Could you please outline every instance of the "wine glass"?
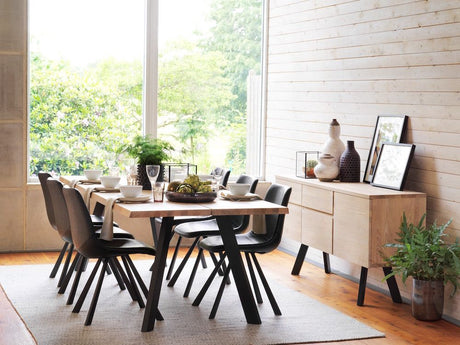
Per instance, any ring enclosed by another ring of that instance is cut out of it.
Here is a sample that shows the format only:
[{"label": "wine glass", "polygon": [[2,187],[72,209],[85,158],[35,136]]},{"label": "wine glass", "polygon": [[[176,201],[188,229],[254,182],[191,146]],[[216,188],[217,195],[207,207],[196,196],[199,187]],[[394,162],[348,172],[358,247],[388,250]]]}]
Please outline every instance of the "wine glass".
[{"label": "wine glass", "polygon": [[152,190],[157,180],[160,170],[160,165],[146,165],[146,172],[152,186]]},{"label": "wine glass", "polygon": [[223,176],[224,175],[219,175],[213,174],[212,177],[212,190],[216,192],[218,192],[220,188],[220,182]]}]

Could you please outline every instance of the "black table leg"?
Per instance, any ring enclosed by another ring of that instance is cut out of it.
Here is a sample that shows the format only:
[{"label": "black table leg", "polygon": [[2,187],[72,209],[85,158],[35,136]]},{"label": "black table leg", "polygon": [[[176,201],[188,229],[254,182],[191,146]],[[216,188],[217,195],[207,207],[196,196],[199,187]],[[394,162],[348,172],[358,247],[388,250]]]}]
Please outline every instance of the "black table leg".
[{"label": "black table leg", "polygon": [[151,225],[153,240],[155,249],[156,248],[158,248],[158,237],[156,224],[155,219],[157,219],[153,217],[151,218],[150,219],[150,225]]},{"label": "black table leg", "polygon": [[326,274],[330,274],[331,272],[330,263],[329,254],[325,252],[322,252],[323,256],[324,270]]},{"label": "black table leg", "polygon": [[357,303],[358,306],[362,306],[364,303],[365,292],[367,280],[368,270],[369,269],[365,267],[361,267],[361,272],[359,285],[359,289]]},{"label": "black table leg", "polygon": [[296,258],[295,263],[292,269],[291,274],[292,275],[299,275],[300,271],[302,266],[309,247],[303,244],[301,244]]},{"label": "black table leg", "polygon": [[[173,217],[163,217],[158,241],[158,245],[156,255],[152,269],[152,273],[143,321],[142,328],[142,332],[152,331],[154,328],[155,318],[158,307],[160,297],[161,289],[166,262],[173,224]],[[152,231],[155,231],[154,221],[150,223],[153,224]]]},{"label": "black table leg", "polygon": [[246,319],[248,324],[261,324],[260,316],[251,289],[240,252],[238,248],[236,238],[233,229],[231,221],[232,218],[228,216],[218,216],[216,218],[227,256],[229,260],[231,269]]},{"label": "black table leg", "polygon": [[[387,283],[393,303],[402,303],[402,299],[400,293],[397,283],[397,282],[394,276],[391,277],[387,279]],[[382,267],[384,272],[385,276],[392,273],[392,268],[390,267]]]}]

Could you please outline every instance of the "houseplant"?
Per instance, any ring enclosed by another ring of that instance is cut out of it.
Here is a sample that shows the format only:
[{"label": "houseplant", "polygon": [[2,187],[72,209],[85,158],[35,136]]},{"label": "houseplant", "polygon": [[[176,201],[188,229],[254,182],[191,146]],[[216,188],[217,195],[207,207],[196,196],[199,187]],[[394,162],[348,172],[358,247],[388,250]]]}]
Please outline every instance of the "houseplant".
[{"label": "houseplant", "polygon": [[162,163],[170,159],[170,156],[173,149],[172,145],[165,141],[148,135],[139,135],[134,138],[133,143],[122,145],[119,150],[120,152],[124,152],[137,160],[137,182],[143,186],[143,189],[151,190],[151,185],[146,173],[146,165],[161,165],[158,181],[162,181],[164,174],[164,166]]},{"label": "houseplant", "polygon": [[454,242],[447,242],[448,236],[445,231],[452,220],[438,226],[435,222],[425,228],[424,223],[426,214],[423,215],[418,224],[408,223],[404,213],[396,243],[389,243],[384,246],[396,248],[396,252],[388,257],[384,257],[386,262],[391,266],[393,271],[383,279],[387,279],[394,275],[399,274],[404,284],[409,276],[413,277],[412,304],[412,315],[418,320],[438,320],[442,316],[444,297],[444,287],[450,282],[453,286],[452,296],[456,292],[459,283],[458,279],[460,275],[460,249],[458,237]]}]

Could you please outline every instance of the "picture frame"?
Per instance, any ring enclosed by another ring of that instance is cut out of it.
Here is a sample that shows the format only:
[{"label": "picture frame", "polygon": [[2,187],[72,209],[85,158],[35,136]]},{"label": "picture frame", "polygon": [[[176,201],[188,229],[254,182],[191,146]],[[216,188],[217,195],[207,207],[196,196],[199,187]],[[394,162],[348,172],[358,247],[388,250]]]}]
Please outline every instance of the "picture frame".
[{"label": "picture frame", "polygon": [[377,161],[375,171],[370,185],[397,190],[403,190],[406,180],[410,165],[416,146],[413,144],[387,143],[382,143],[381,149]]},{"label": "picture frame", "polygon": [[398,143],[402,142],[406,132],[408,116],[404,115],[378,115],[373,137],[366,166],[364,173],[363,182],[371,183],[375,169],[378,156],[383,142]]}]

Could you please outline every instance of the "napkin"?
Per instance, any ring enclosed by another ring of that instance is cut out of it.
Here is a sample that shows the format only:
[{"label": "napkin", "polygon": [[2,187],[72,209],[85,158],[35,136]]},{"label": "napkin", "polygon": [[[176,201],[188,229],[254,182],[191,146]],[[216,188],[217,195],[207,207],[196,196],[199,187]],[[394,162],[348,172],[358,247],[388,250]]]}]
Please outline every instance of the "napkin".
[{"label": "napkin", "polygon": [[104,210],[104,219],[103,224],[101,230],[100,239],[102,239],[108,241],[112,241],[113,237],[113,207],[115,203],[119,198],[117,197],[113,197],[107,199]]}]

